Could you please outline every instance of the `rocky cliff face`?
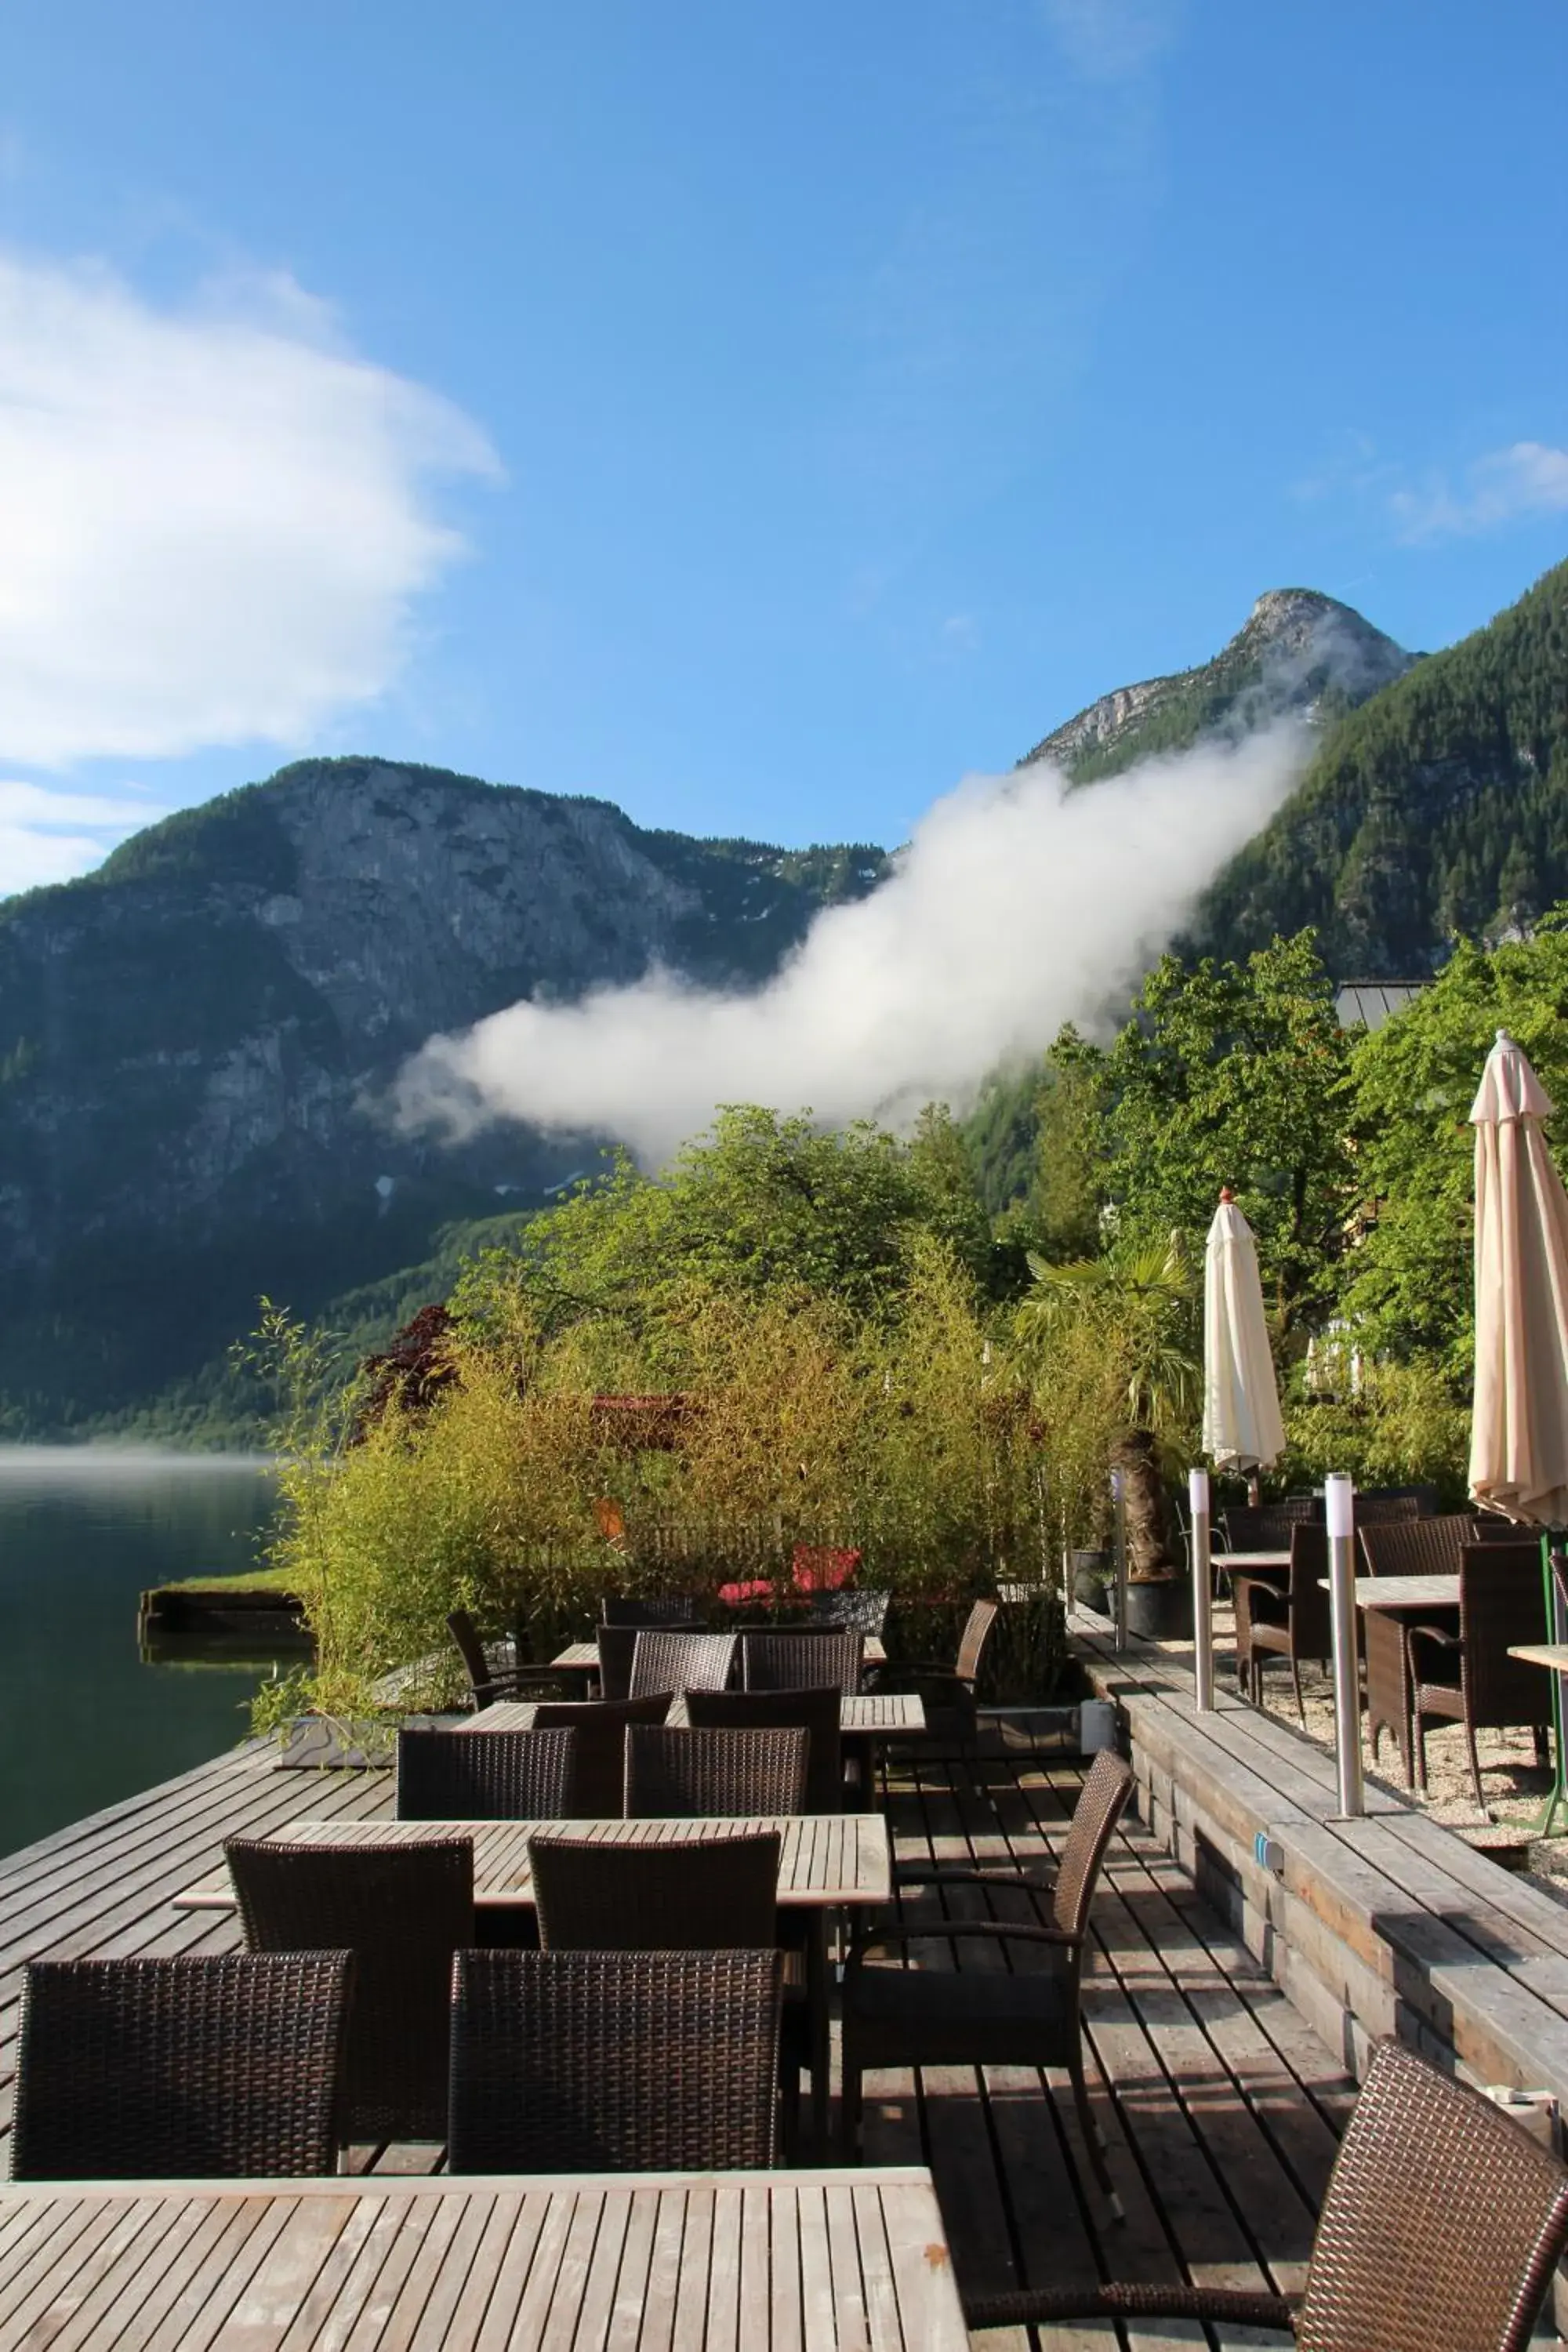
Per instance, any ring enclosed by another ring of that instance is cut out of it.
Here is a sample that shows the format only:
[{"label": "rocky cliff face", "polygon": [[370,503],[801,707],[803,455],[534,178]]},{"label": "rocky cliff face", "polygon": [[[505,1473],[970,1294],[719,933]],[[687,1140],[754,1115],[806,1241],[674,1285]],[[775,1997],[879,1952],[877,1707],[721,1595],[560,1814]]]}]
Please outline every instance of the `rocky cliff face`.
[{"label": "rocky cliff face", "polygon": [[423,1255],[437,1224],[533,1201],[584,1160],[585,1149],[512,1129],[457,1152],[398,1136],[376,1113],[377,1095],[403,1057],[436,1031],[463,1026],[527,994],[568,997],[662,964],[711,981],[748,983],[774,967],[821,904],[872,887],[884,863],[874,848],[799,853],[641,831],[610,804],[491,786],[436,770],[349,759],[307,762],[139,835],[83,882],[37,892],[0,908],[0,1306],[38,1327],[64,1318],[74,1332],[138,1317],[162,1362],[170,1285],[184,1294],[174,1319],[209,1341],[243,1328],[260,1288],[302,1302]]},{"label": "rocky cliff face", "polygon": [[1154,752],[1180,750],[1205,734],[1235,739],[1293,710],[1313,719],[1333,718],[1358,705],[1405,673],[1416,659],[1350,608],[1313,591],[1284,588],[1259,596],[1245,626],[1214,659],[1197,668],[1122,688],[1104,696],[1038,742],[1020,764],[1051,760],[1079,782],[1115,772]]}]

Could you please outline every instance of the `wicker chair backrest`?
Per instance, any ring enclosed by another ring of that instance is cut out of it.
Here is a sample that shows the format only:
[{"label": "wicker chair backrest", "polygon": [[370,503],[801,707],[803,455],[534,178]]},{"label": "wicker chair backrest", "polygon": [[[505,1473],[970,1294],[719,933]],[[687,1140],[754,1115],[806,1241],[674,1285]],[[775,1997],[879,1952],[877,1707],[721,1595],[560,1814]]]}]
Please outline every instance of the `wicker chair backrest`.
[{"label": "wicker chair backrest", "polygon": [[455,1951],[474,1943],[473,1849],[468,1839],[441,1840],[405,1845],[322,1846],[232,1839],[224,1845],[247,1945],[253,1951],[352,1950],[355,1980],[349,2025],[342,2137],[348,2142],[446,2139],[451,1963]]},{"label": "wicker chair backrest", "polygon": [[1433,1516],[1424,1506],[1422,1497],[1414,1492],[1380,1494],[1357,1490],[1353,1499],[1354,1514],[1357,1524],[1371,1525],[1405,1523]]},{"label": "wicker chair backrest", "polygon": [[601,1601],[601,1622],[607,1625],[643,1628],[665,1627],[691,1631],[700,1630],[700,1613],[694,1596],[684,1593],[665,1593],[647,1596],[606,1595]]},{"label": "wicker chair backrest", "polygon": [[334,2168],[344,2071],[351,1954],[338,1951],[37,1961],[27,1964],[23,1985],[11,2161],[16,2179],[283,2177],[329,2173]]},{"label": "wicker chair backrest", "polygon": [[629,1952],[478,1949],[459,1954],[456,1964],[448,2166],[454,2173],[715,2170],[770,2167],[775,2160],[781,1958],[775,1948],[737,1950]]},{"label": "wicker chair backrest", "polygon": [[560,1819],[569,1811],[576,1737],[571,1729],[471,1731],[404,1728],[398,1732],[396,1765],[396,1815],[406,1820]]},{"label": "wicker chair backrest", "polygon": [[1323,1519],[1323,1500],[1316,1495],[1289,1498],[1260,1507],[1226,1506],[1221,1514],[1227,1549],[1247,1551],[1288,1549],[1292,1526]]},{"label": "wicker chair backrest", "polygon": [[822,1629],[812,1632],[763,1631],[743,1633],[741,1637],[742,1678],[744,1690],[760,1692],[797,1689],[831,1684],[845,1695],[856,1695],[861,1688],[864,1638],[854,1629]]},{"label": "wicker chair backrest", "polygon": [[596,1633],[600,1696],[605,1700],[624,1701],[631,1695],[632,1666],[640,1628],[601,1623]]},{"label": "wicker chair backrest", "polygon": [[748,1730],[632,1727],[626,1734],[626,1817],[771,1817],[801,1813],[805,1804],[808,1733],[798,1727]]},{"label": "wicker chair backrest", "polygon": [[1326,1524],[1300,1521],[1291,1528],[1289,1594],[1291,1645],[1295,1657],[1327,1658],[1332,1654],[1331,1600],[1325,1586],[1330,1566]]},{"label": "wicker chair backrest", "polygon": [[1095,1885],[1112,1832],[1132,1790],[1133,1776],[1131,1766],[1112,1749],[1101,1749],[1085,1780],[1068,1830],[1053,1890],[1053,1923],[1069,1935],[1084,1934]]},{"label": "wicker chair backrest", "polygon": [[613,1845],[546,1834],[530,1840],[529,1853],[541,1948],[590,1950],[759,1948],[777,1941],[776,1905],[780,1837],[774,1832],[700,1841]]},{"label": "wicker chair backrest", "polygon": [[808,1619],[813,1623],[857,1630],[866,1636],[880,1637],[884,1630],[891,1599],[890,1589],[848,1588],[811,1595],[808,1603]]},{"label": "wicker chair backrest", "polygon": [[1317,2230],[1295,2340],[1301,2352],[1521,2352],[1568,2231],[1568,2170],[1490,2104],[1393,2042],[1378,2044],[1334,2165]]},{"label": "wicker chair backrest", "polygon": [[984,1654],[999,1612],[998,1602],[983,1599],[975,1601],[971,1609],[961,1636],[954,1672],[958,1681],[973,1685],[978,1675]]},{"label": "wicker chair backrest", "polygon": [[468,1611],[457,1610],[448,1613],[446,1622],[461,1656],[472,1692],[477,1699],[489,1689],[491,1673],[475,1620]]},{"label": "wicker chair backrest", "polygon": [[680,1693],[692,1689],[722,1689],[730,1685],[736,1662],[737,1637],[731,1633],[692,1633],[662,1630],[638,1631],[635,1643],[628,1695],[635,1697],[660,1691]]},{"label": "wicker chair backrest", "polygon": [[1552,1670],[1509,1656],[1510,1646],[1550,1639],[1545,1610],[1541,1548],[1538,1539],[1511,1543],[1469,1543],[1462,1549],[1459,1560],[1461,1656],[1466,1717],[1472,1727],[1542,1726],[1552,1721]]},{"label": "wicker chair backrest", "polygon": [[533,1727],[536,1730],[571,1728],[574,1736],[573,1783],[567,1811],[571,1818],[591,1820],[616,1818],[623,1812],[625,1780],[625,1735],[627,1726],[661,1724],[665,1719],[673,1694],[667,1691],[635,1699],[539,1702],[534,1710]]},{"label": "wicker chair backrest", "polygon": [[1372,1576],[1458,1573],[1461,1546],[1473,1539],[1474,1521],[1470,1514],[1454,1513],[1398,1522],[1374,1523],[1358,1522],[1358,1538],[1366,1572]]},{"label": "wicker chair backrest", "polygon": [[693,1728],[742,1729],[803,1727],[809,1736],[804,1810],[816,1814],[844,1811],[845,1794],[840,1689],[835,1685],[789,1689],[715,1693],[689,1693],[686,1702],[688,1720]]}]

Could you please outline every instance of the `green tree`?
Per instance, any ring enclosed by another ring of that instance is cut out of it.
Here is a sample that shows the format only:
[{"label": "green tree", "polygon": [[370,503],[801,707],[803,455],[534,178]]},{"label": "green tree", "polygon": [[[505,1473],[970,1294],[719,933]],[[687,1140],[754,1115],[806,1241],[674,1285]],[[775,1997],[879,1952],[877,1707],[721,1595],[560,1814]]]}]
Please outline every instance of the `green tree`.
[{"label": "green tree", "polygon": [[1205,959],[1192,968],[1167,954],[1148,978],[1105,1061],[1110,1146],[1110,1189],[1121,1228],[1130,1238],[1152,1243],[1178,1231],[1200,1247],[1223,1186],[1229,1184],[1258,1237],[1259,1263],[1281,1336],[1331,1293],[1333,1260],[1354,1184],[1344,1090],[1349,1050],[1313,935],[1310,929],[1256,952],[1243,964]]},{"label": "green tree", "polygon": [[1350,1104],[1364,1236],[1343,1262],[1342,1310],[1359,1325],[1367,1348],[1406,1361],[1435,1357],[1453,1381],[1468,1388],[1473,1364],[1473,1134],[1468,1118],[1496,1031],[1506,1027],[1529,1055],[1550,1096],[1568,1112],[1568,914],[1560,909],[1543,919],[1533,936],[1486,951],[1462,941],[1435,983],[1380,1030],[1359,1038],[1352,1050]]},{"label": "green tree", "polygon": [[1164,1579],[1173,1572],[1162,1468],[1162,1448],[1192,1437],[1200,1379],[1196,1276],[1178,1237],[1164,1244],[1123,1245],[1098,1257],[1057,1265],[1031,1253],[1032,1288],[1016,1309],[1016,1332],[1026,1355],[1048,1361],[1055,1344],[1066,1335],[1088,1335],[1121,1395],[1121,1421],[1111,1448],[1111,1461],[1123,1474],[1131,1573],[1141,1580]]}]

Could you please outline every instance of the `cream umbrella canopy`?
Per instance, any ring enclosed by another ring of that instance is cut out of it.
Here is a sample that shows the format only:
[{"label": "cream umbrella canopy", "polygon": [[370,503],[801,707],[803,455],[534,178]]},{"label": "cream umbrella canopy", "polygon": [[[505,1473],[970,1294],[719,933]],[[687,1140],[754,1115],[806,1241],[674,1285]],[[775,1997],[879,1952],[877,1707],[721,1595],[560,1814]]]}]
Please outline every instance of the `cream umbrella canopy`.
[{"label": "cream umbrella canopy", "polygon": [[1250,1471],[1270,1465],[1284,1451],[1285,1438],[1252,1231],[1226,1188],[1208,1231],[1205,1251],[1203,1450],[1218,1467]]},{"label": "cream umbrella canopy", "polygon": [[1476,1347],[1469,1490],[1476,1501],[1513,1519],[1542,1527],[1568,1524],[1568,1199],[1540,1125],[1554,1108],[1523,1052],[1500,1029],[1470,1113],[1475,1130],[1475,1265]]}]

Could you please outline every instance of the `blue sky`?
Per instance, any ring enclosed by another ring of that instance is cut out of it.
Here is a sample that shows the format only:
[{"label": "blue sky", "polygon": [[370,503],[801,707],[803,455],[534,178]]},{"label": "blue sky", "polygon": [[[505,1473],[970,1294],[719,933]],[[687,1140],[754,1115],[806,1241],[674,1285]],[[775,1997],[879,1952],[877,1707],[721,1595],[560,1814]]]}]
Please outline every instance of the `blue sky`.
[{"label": "blue sky", "polygon": [[1310,9],[1211,0],[862,0],[855,6],[410,5],[9,0],[0,46],[0,890],[82,869],[136,816],[201,799],[308,751],[372,751],[617,801],[641,822],[773,839],[898,839],[965,770],[999,770],[1098,691],[1212,653],[1267,586],[1309,583],[1342,596],[1411,646],[1437,646],[1485,620],[1568,550],[1568,184],[1560,165],[1568,89],[1568,14],[1557,1],[1323,0]]}]

